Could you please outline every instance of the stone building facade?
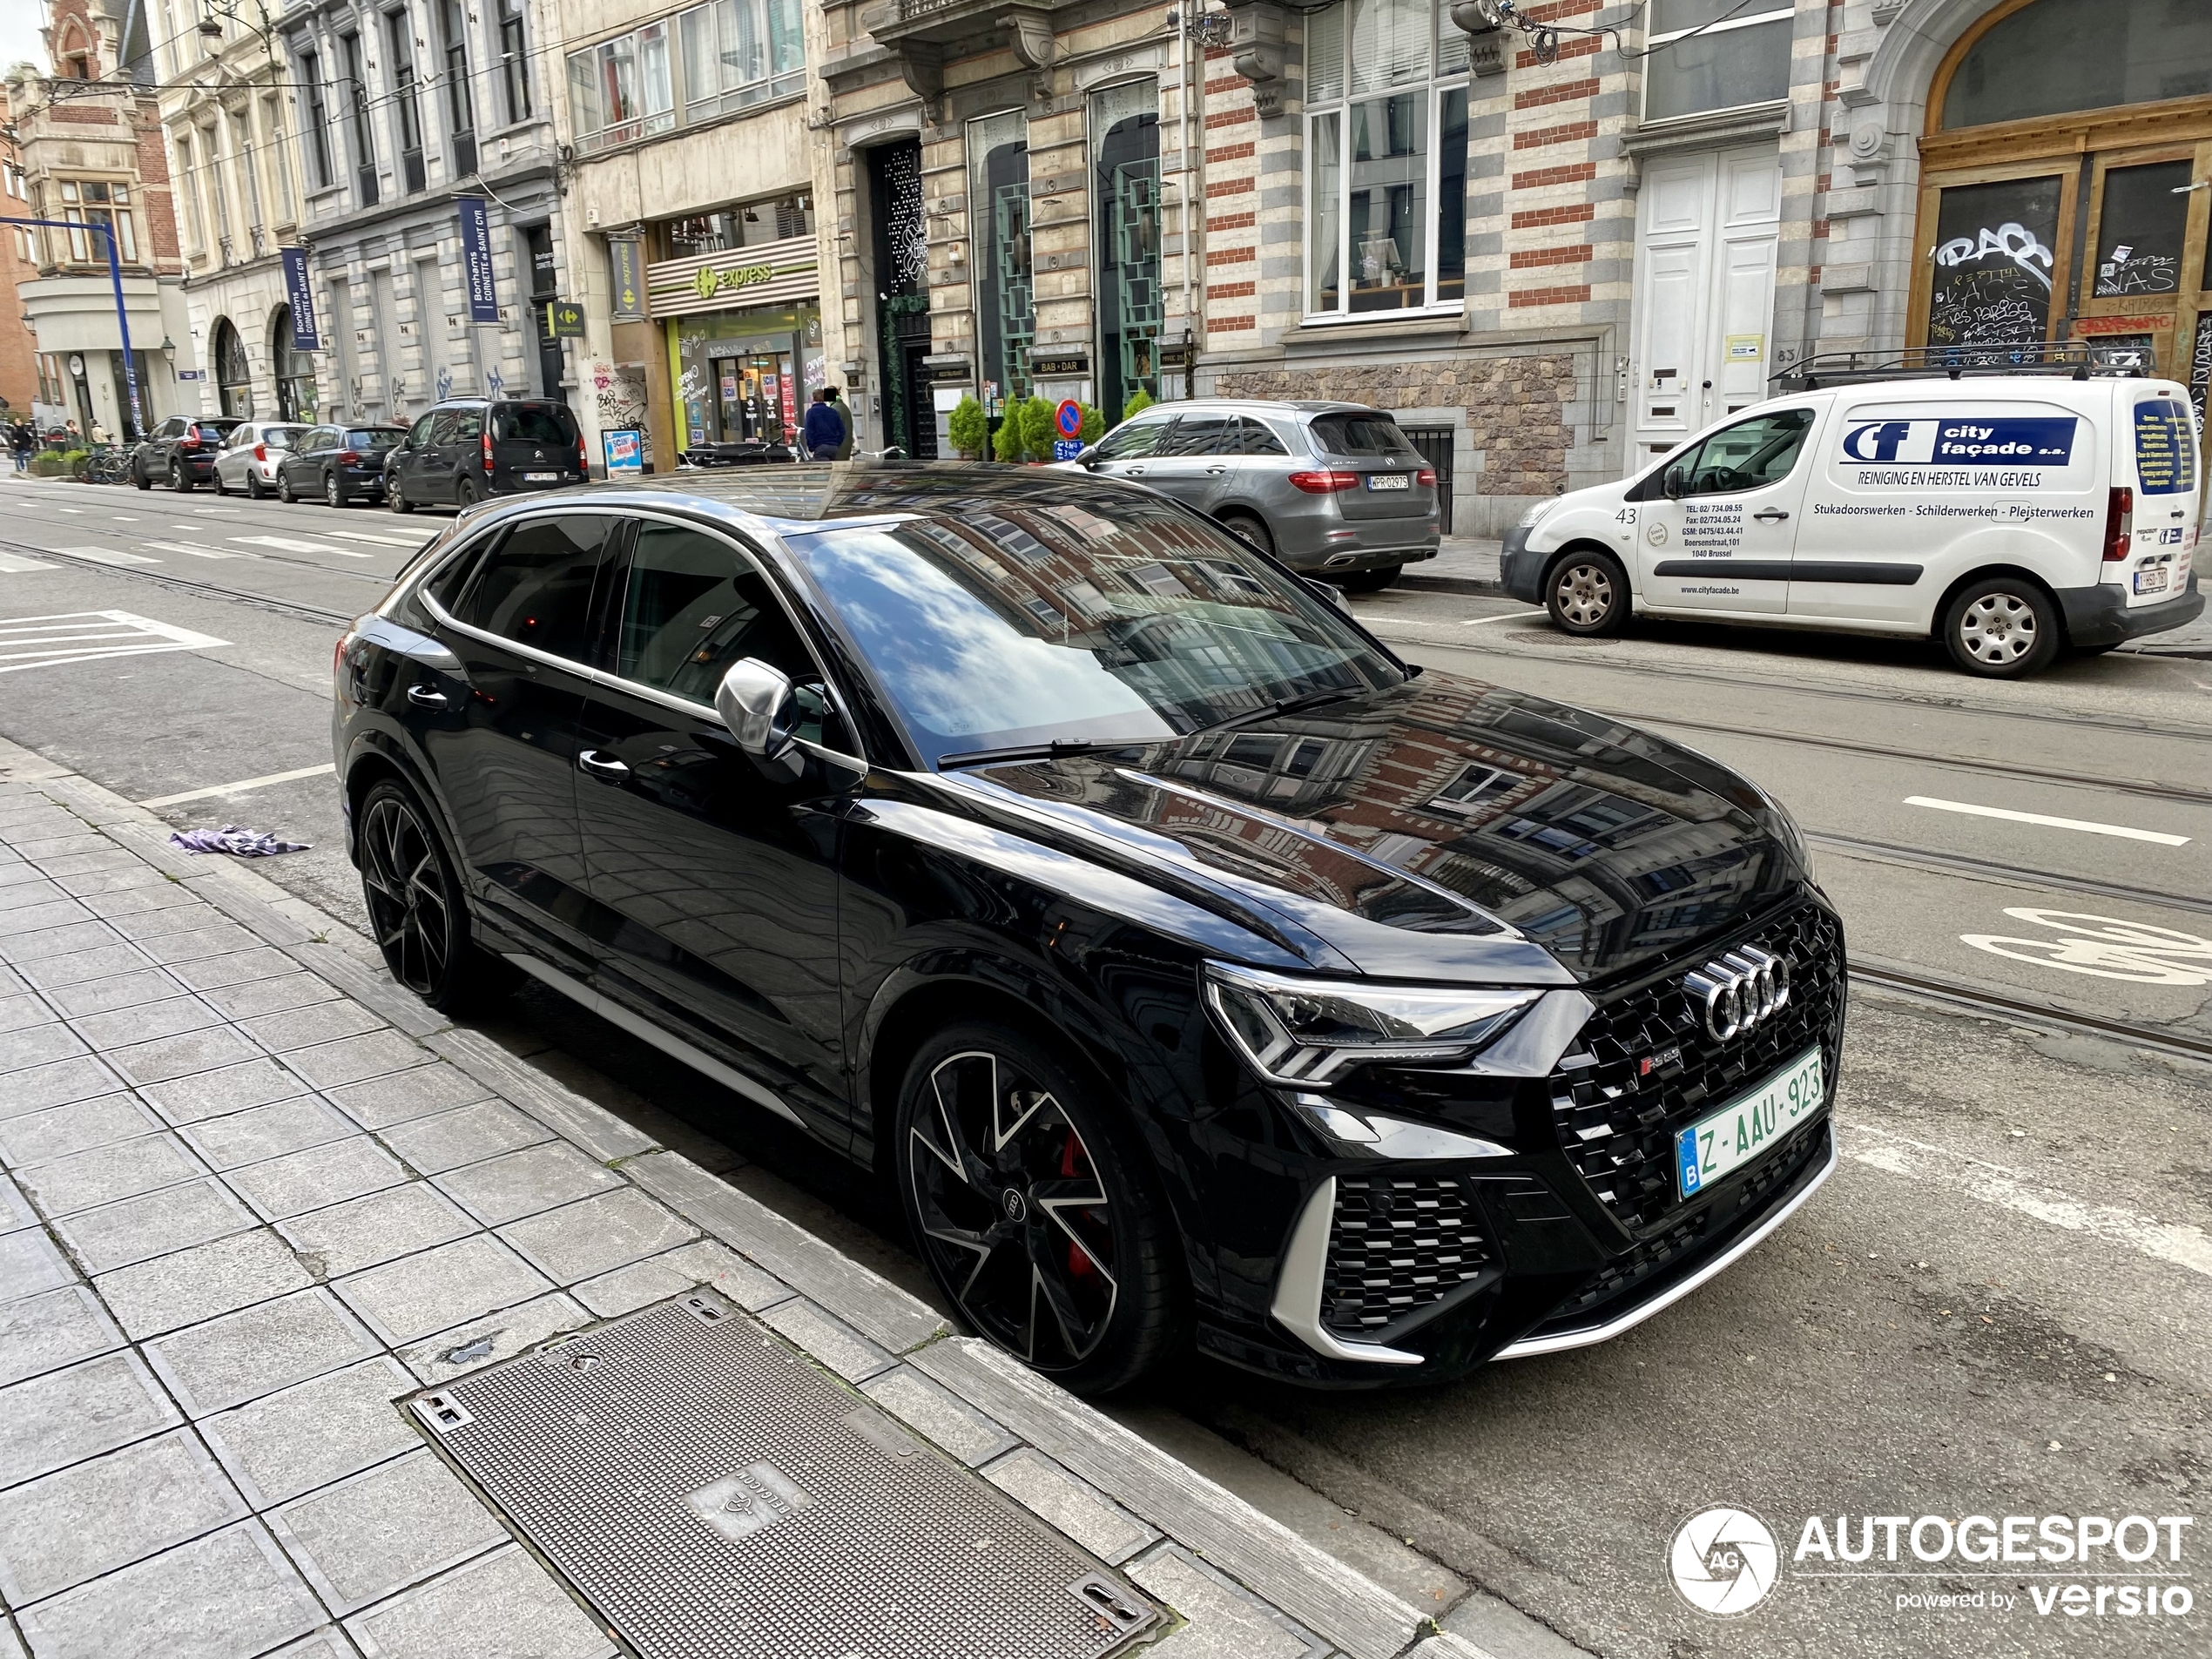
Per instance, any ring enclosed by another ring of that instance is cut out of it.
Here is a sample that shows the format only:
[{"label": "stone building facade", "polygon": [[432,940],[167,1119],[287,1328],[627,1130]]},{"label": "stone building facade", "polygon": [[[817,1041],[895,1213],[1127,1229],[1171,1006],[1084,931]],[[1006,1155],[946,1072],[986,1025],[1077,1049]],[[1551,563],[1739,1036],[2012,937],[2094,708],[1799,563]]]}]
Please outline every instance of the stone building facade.
[{"label": "stone building facade", "polygon": [[[44,37],[54,72],[46,76],[26,64],[9,71],[5,90],[23,195],[6,198],[32,217],[67,226],[34,231],[31,249],[37,274],[17,283],[17,295],[46,373],[44,407],[89,434],[96,425],[121,441],[182,407],[172,368],[185,321],[179,287],[182,273],[145,13],[128,0],[50,0]],[[122,291],[121,317],[105,236],[94,226],[105,226],[114,240]],[[132,349],[127,370],[121,346],[126,324]],[[138,389],[137,417],[131,405],[132,369]]]},{"label": "stone building facade", "polygon": [[[17,285],[35,279],[37,272],[37,243],[30,228],[0,226],[0,401],[4,401],[10,421],[34,419],[34,405],[45,401],[47,366],[42,363],[30,330],[8,324],[24,314]],[[18,161],[14,147],[0,140],[0,215],[12,218],[30,217],[27,172]],[[5,92],[0,90],[0,133],[11,124]]]}]

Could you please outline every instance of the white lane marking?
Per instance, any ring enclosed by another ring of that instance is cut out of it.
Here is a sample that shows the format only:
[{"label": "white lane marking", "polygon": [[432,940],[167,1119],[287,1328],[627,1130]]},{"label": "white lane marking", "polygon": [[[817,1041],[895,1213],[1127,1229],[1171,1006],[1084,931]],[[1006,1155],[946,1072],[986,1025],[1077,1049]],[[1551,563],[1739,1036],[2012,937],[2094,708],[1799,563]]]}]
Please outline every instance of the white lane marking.
[{"label": "white lane marking", "polygon": [[109,516],[117,522],[138,522],[138,516],[131,515],[112,514]]},{"label": "white lane marking", "polygon": [[358,550],[341,548],[327,543],[280,536],[253,536],[229,537],[230,541],[241,544],[266,547],[283,551],[300,553],[325,553],[366,560],[373,556]]},{"label": "white lane marking", "polygon": [[13,573],[51,570],[60,568],[51,563],[14,554],[0,552],[0,573]]},{"label": "white lane marking", "polygon": [[161,561],[132,553],[92,546],[74,546],[64,548],[56,548],[54,551],[100,563],[119,565],[140,565],[158,564]]},{"label": "white lane marking", "polygon": [[324,533],[330,536],[345,539],[412,550],[422,546],[427,538],[388,536],[343,529],[334,529]]},{"label": "white lane marking", "polygon": [[303,779],[334,773],[334,763],[325,764],[271,774],[223,786],[204,788],[140,801],[137,805],[149,808],[176,805],[220,796],[229,795]]},{"label": "white lane marking", "polygon": [[0,673],[88,660],[225,646],[224,640],[121,610],[102,610],[0,619]]},{"label": "white lane marking", "polygon": [[1988,934],[1960,934],[1961,943],[2009,959],[2087,975],[2144,984],[2195,986],[2212,983],[2212,940],[2175,930],[2108,917],[2038,907],[2006,907],[2005,915],[2059,934],[2056,939],[2018,938]]},{"label": "white lane marking", "polygon": [[65,507],[57,507],[56,511],[74,516],[81,516],[84,509],[72,509]]},{"label": "white lane marking", "polygon": [[1865,1166],[1950,1189],[1974,1200],[2019,1213],[2070,1231],[2084,1233],[2203,1275],[2212,1276],[2212,1238],[2194,1225],[2165,1223],[2119,1206],[2089,1203],[2028,1181],[2016,1171],[1966,1155],[1850,1121],[1838,1122],[1844,1156]]},{"label": "white lane marking", "polygon": [[142,544],[150,547],[202,558],[222,560],[252,557],[255,556],[233,552],[195,543],[149,539]]},{"label": "white lane marking", "polygon": [[1509,620],[1532,618],[1543,614],[1541,610],[1529,610],[1493,615],[1465,620],[1462,625],[1477,625]]},{"label": "white lane marking", "polygon": [[2176,847],[2189,843],[2189,837],[2102,823],[1925,797],[1905,797],[1904,805],[2144,841]]}]

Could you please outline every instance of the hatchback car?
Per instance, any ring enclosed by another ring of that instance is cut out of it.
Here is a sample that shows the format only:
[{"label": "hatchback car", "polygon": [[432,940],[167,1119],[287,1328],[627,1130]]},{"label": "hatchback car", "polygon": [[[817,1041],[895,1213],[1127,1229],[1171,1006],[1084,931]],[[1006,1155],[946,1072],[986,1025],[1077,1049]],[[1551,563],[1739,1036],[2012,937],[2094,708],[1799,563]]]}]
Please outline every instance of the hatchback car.
[{"label": "hatchback car", "polygon": [[589,477],[587,453],[574,414],[564,405],[553,401],[456,400],[440,404],[419,418],[386,457],[385,489],[387,503],[395,512],[404,513],[426,504],[469,505],[490,496],[576,483]]},{"label": "hatchback car", "polygon": [[1352,591],[1377,590],[1394,582],[1406,563],[1435,556],[1440,536],[1436,475],[1388,414],[1346,403],[1202,399],[1153,407],[1122,423],[1068,464],[1097,475],[1139,482],[1187,502],[1296,570],[1320,575]]},{"label": "hatchback car", "polygon": [[318,426],[302,435],[281,458],[275,485],[280,499],[290,502],[304,498],[320,499],[329,507],[341,508],[357,499],[379,500],[385,492],[385,463],[389,451],[407,435],[408,428],[397,425]]},{"label": "hatchback car", "polygon": [[180,494],[211,478],[217,454],[233,429],[241,422],[238,417],[199,417],[173,416],[161,421],[132,451],[129,467],[130,479],[140,490],[149,489],[158,480]]},{"label": "hatchback car", "polygon": [[1061,471],[855,463],[697,474],[491,505],[446,529],[338,644],[333,736],[349,847],[391,972],[447,1010],[527,974],[892,1180],[934,1279],[977,1332],[1076,1388],[1112,1388],[1180,1347],[1310,1385],[1443,1379],[1490,1359],[1602,1341],[1675,1301],[1749,1251],[1826,1177],[1844,1000],[1843,935],[1789,816],[1743,777],[1616,719],[1403,663],[1308,583],[1177,501]]},{"label": "hatchback car", "polygon": [[242,490],[249,498],[259,499],[275,487],[278,464],[284,455],[308,428],[303,423],[244,420],[232,428],[216,452],[209,479],[217,495],[227,495],[232,489]]}]

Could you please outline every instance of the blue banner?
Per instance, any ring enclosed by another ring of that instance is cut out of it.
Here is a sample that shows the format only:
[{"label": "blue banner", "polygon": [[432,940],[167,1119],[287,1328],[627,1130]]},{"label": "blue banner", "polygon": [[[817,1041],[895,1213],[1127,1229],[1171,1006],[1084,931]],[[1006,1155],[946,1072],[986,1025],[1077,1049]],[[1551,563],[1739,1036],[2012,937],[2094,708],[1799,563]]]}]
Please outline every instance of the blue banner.
[{"label": "blue banner", "polygon": [[307,255],[304,249],[288,247],[281,250],[285,282],[290,310],[293,347],[295,350],[320,351],[322,347],[308,274]]},{"label": "blue banner", "polygon": [[458,198],[464,274],[470,320],[475,323],[496,323],[500,319],[496,298],[486,204],[482,199]]}]

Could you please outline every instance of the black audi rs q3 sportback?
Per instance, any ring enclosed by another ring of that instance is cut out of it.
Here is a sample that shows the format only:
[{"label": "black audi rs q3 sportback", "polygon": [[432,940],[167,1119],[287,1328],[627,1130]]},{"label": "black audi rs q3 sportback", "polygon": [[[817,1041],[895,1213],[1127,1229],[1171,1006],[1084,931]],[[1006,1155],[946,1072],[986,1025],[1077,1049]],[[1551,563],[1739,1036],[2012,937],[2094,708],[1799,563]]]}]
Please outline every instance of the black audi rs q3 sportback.
[{"label": "black audi rs q3 sportback", "polygon": [[1140,487],[1041,470],[892,463],[697,475],[523,497],[462,514],[339,644],[334,737],[353,857],[391,971],[444,1009],[532,975],[894,1181],[934,1278],[976,1331],[1075,1388],[1125,1384],[1180,1346],[1309,1385],[1447,1379],[1486,1361],[1602,1341],[1653,1314],[1744,1255],[1827,1177],[1844,1003],[1844,938],[1790,818],[1753,784],[1699,754],[1620,722],[1487,683],[1410,668],[1304,580],[1183,505]]}]

